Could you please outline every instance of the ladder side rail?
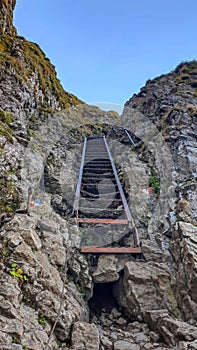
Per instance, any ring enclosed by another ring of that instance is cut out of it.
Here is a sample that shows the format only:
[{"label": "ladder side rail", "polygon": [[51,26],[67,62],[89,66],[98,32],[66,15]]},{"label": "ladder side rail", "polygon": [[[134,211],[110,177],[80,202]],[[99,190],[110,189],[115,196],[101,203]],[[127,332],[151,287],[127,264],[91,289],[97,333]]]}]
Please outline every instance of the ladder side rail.
[{"label": "ladder side rail", "polygon": [[129,224],[130,222],[134,231],[136,241],[136,245],[139,246],[140,244],[138,232],[131,214],[126,198],[119,179],[115,165],[113,161],[113,159],[107,143],[105,136],[103,136],[104,141],[106,146],[111,163],[114,174],[116,181],[120,194],[123,204],[126,214]]},{"label": "ladder side rail", "polygon": [[82,178],[84,165],[85,157],[87,142],[87,137],[85,137],[84,142],[84,144],[82,154],[82,158],[80,168],[79,174],[78,181],[75,194],[75,198],[74,201],[72,214],[76,213],[77,218],[78,217],[78,213],[79,203],[81,187]]}]

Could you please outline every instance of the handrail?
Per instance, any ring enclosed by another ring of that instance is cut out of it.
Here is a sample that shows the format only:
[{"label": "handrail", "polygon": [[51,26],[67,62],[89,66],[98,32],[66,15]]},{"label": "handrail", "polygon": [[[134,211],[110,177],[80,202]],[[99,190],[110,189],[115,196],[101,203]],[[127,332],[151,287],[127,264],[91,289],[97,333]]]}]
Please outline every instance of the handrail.
[{"label": "handrail", "polygon": [[136,145],[131,136],[127,129],[124,129],[124,131],[128,137],[131,143],[131,145],[132,143],[135,148],[136,146]]}]

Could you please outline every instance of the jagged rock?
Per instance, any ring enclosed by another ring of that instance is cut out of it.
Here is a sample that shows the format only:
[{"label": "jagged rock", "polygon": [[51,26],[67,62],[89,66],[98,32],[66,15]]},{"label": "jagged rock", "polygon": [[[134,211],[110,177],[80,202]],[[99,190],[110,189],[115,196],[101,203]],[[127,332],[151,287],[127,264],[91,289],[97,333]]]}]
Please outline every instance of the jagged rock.
[{"label": "jagged rock", "polygon": [[151,328],[159,332],[159,333],[167,344],[175,346],[175,345],[179,339],[181,339],[187,341],[193,341],[196,339],[197,335],[197,327],[192,326],[185,322],[180,321],[169,316],[167,310],[152,310],[145,313],[145,318],[146,322],[150,325]]},{"label": "jagged rock", "polygon": [[168,310],[166,309],[159,309],[157,310],[149,310],[145,312],[144,317],[145,320],[152,329],[157,329],[158,320],[161,318],[169,317],[168,316]]},{"label": "jagged rock", "polygon": [[177,281],[179,288],[179,298],[181,302],[183,311],[187,321],[189,319],[191,323],[195,323],[196,318],[197,304],[196,292],[197,284],[197,259],[196,255],[197,251],[197,241],[196,239],[197,231],[197,227],[189,223],[179,222],[174,233],[175,240],[172,244],[172,253],[178,267],[177,277]]},{"label": "jagged rock", "polygon": [[175,339],[184,339],[187,341],[194,341],[197,337],[197,327],[195,327],[191,326],[184,322],[179,321],[168,317],[169,318],[161,318],[159,321],[159,325],[158,323],[159,330],[163,327],[164,327],[173,334]]},{"label": "jagged rock", "polygon": [[134,262],[130,262],[125,265],[124,275],[123,277],[114,288],[115,295],[119,303],[126,311],[129,315],[133,317],[137,317],[137,315],[144,315],[145,311],[155,309],[159,309],[160,305],[164,305],[174,314],[178,313],[178,307],[173,290],[171,284],[172,283],[170,274],[165,265],[164,264],[160,264],[148,262],[149,263]]},{"label": "jagged rock", "polygon": [[139,332],[141,333],[136,333],[134,337],[136,342],[138,343],[141,342],[148,342],[149,341],[148,337],[143,333],[145,332]]},{"label": "jagged rock", "polygon": [[87,261],[84,256],[83,256],[79,254],[74,250],[73,249],[73,253],[68,262],[69,272],[69,273],[73,278],[76,284],[80,286],[81,291],[87,298],[91,298],[93,290],[93,285],[92,278],[90,274],[89,267]]},{"label": "jagged rock", "polygon": [[104,349],[109,350],[113,349],[112,348],[112,343],[107,337],[103,336],[102,335],[101,342],[101,343],[104,347]]},{"label": "jagged rock", "polygon": [[[11,307],[13,304],[15,308],[20,306],[22,314],[25,313],[26,304],[31,306],[33,315],[36,308],[49,321],[54,323],[60,303],[60,297],[62,290],[62,279],[56,267],[64,265],[65,261],[62,261],[66,256],[63,250],[63,241],[57,241],[61,238],[68,238],[68,233],[65,235],[65,226],[62,219],[55,213],[56,221],[56,225],[64,228],[62,232],[58,235],[57,231],[53,238],[58,243],[61,248],[61,256],[55,260],[55,253],[50,249],[50,255],[47,254],[51,241],[46,242],[44,238],[42,246],[40,243],[40,239],[36,230],[37,223],[43,223],[38,211],[34,217],[29,217],[25,215],[17,216],[7,225],[7,229],[8,235],[1,234],[3,245],[7,246],[8,242],[11,249],[9,259],[12,262],[17,262],[17,268],[20,267],[27,280],[23,286],[23,292],[25,296],[25,305],[22,301],[21,287],[19,281],[10,276],[6,281],[4,276],[1,295],[11,302],[9,312],[6,308],[6,304],[2,303],[2,310],[5,309],[5,320],[11,312],[15,320],[14,324],[19,328],[21,320],[17,320],[17,315]],[[69,336],[70,328],[74,320],[88,320],[88,313],[87,306],[75,286],[68,285],[65,290],[64,312],[62,312],[61,322],[59,321],[57,329],[58,338],[62,340]],[[38,349],[36,340],[30,340],[25,332],[24,338],[29,345],[31,342],[32,349]],[[53,232],[50,229],[50,224],[48,223],[49,232]],[[21,332],[19,337],[23,339]],[[29,246],[24,242],[29,242]],[[4,321],[1,319],[0,324]],[[52,260],[53,266],[50,260]]]},{"label": "jagged rock", "polygon": [[93,281],[96,283],[104,283],[116,281],[118,280],[120,276],[119,273],[124,267],[125,264],[128,259],[128,257],[120,256],[120,257],[113,255],[100,255],[98,260],[98,264],[96,269],[93,273]]},{"label": "jagged rock", "polygon": [[[16,246],[20,244],[21,244],[22,240],[30,247],[33,249],[37,250],[41,249],[42,245],[41,241],[39,237],[35,231],[36,226],[36,222],[32,219],[26,215],[16,215],[14,218],[7,227],[7,237],[11,246]],[[20,231],[20,236],[19,234]]]},{"label": "jagged rock", "polygon": [[0,30],[1,34],[6,34],[11,35],[16,34],[16,30],[13,25],[13,12],[15,7],[16,1],[17,0],[11,0],[7,1],[5,0],[1,0],[0,3],[0,11],[1,15],[0,24]]},{"label": "jagged rock", "polygon": [[97,328],[94,324],[90,324],[81,322],[76,322],[73,329],[72,336],[72,344],[71,349],[74,350],[99,350],[99,333]]},{"label": "jagged rock", "polygon": [[[4,58],[1,63],[0,92],[1,124],[5,130],[0,137],[0,175],[1,179],[0,210],[1,229],[0,234],[0,348],[39,350],[44,348],[58,312],[64,287],[61,312],[49,349],[53,350],[68,349],[71,336],[73,350],[82,349],[136,350],[197,349],[196,337],[197,302],[196,293],[197,282],[196,271],[197,253],[196,242],[197,199],[196,194],[196,132],[197,101],[196,96],[196,62],[180,65],[174,72],[148,82],[144,88],[128,102],[120,120],[122,126],[135,133],[137,147],[133,151],[123,131],[114,138],[119,141],[118,151],[111,141],[120,177],[128,195],[133,217],[143,243],[145,260],[140,262],[128,256],[99,256],[98,265],[91,266],[92,258],[80,255],[81,233],[74,218],[70,219],[81,154],[80,146],[85,134],[98,133],[101,123],[118,124],[117,115],[84,105],[75,107],[80,101],[74,96],[65,92],[56,78],[55,70],[37,45],[17,36],[13,23],[14,0],[0,0],[0,22],[1,42]],[[114,293],[121,309],[113,309],[110,315],[106,312],[97,317],[90,315],[98,327],[90,322],[88,300],[93,294],[93,278],[95,283],[117,282]],[[115,242],[129,246],[133,244],[132,232],[105,229],[106,235],[99,235],[101,228],[96,227],[92,243],[105,244]],[[30,215],[14,213],[16,209],[26,209],[29,187],[32,187]],[[151,196],[147,190],[152,176],[158,183]],[[184,71],[188,72],[187,83],[182,79]],[[10,274],[14,263],[16,276]],[[169,167],[169,156],[174,164]],[[14,340],[21,344],[13,344]]]},{"label": "jagged rock", "polygon": [[175,346],[176,344],[174,337],[174,336],[170,331],[169,329],[164,326],[161,326],[159,329],[160,334],[164,340],[164,341],[166,344]]}]

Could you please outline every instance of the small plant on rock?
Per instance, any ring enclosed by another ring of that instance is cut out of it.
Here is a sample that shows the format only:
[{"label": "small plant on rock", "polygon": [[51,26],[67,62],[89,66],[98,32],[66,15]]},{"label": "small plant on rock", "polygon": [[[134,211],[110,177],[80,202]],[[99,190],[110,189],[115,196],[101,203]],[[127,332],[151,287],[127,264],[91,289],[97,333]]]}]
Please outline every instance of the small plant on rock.
[{"label": "small plant on rock", "polygon": [[48,325],[47,324],[47,321],[43,314],[40,314],[39,317],[36,318],[39,324],[43,325],[44,326]]},{"label": "small plant on rock", "polygon": [[21,344],[21,341],[19,340],[20,339],[15,336],[13,336],[12,341],[13,344]]},{"label": "small plant on rock", "polygon": [[153,187],[155,193],[158,193],[160,190],[160,182],[159,180],[156,176],[152,175],[151,174],[149,181],[149,186]]},{"label": "small plant on rock", "polygon": [[91,245],[92,241],[92,238],[91,237],[87,237],[85,242],[87,245]]},{"label": "small plant on rock", "polygon": [[16,263],[12,263],[10,273],[10,275],[17,279],[18,279],[23,282],[27,281],[27,276],[24,274],[22,269],[20,267],[19,269]]}]

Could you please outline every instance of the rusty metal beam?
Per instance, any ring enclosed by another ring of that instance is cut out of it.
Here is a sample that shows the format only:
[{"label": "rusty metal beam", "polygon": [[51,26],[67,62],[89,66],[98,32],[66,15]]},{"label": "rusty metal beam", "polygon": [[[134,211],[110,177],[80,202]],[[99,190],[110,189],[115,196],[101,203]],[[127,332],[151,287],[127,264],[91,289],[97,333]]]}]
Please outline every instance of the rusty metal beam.
[{"label": "rusty metal beam", "polygon": [[78,180],[75,196],[75,198],[73,206],[73,214],[76,213],[77,218],[78,216],[78,212],[79,202],[81,186],[83,172],[84,164],[86,149],[87,142],[87,138],[86,136],[84,140],[84,144],[83,148],[81,164],[80,169]]},{"label": "rusty metal beam", "polygon": [[103,254],[101,253],[110,254],[117,254],[121,253],[130,254],[141,254],[142,252],[142,251],[141,247],[106,247],[108,248],[101,247],[87,247],[83,246],[85,247],[81,247],[81,253],[96,253]]},{"label": "rusty metal beam", "polygon": [[122,219],[106,219],[90,218],[78,218],[78,223],[82,223],[99,224],[128,224],[128,220]]}]

